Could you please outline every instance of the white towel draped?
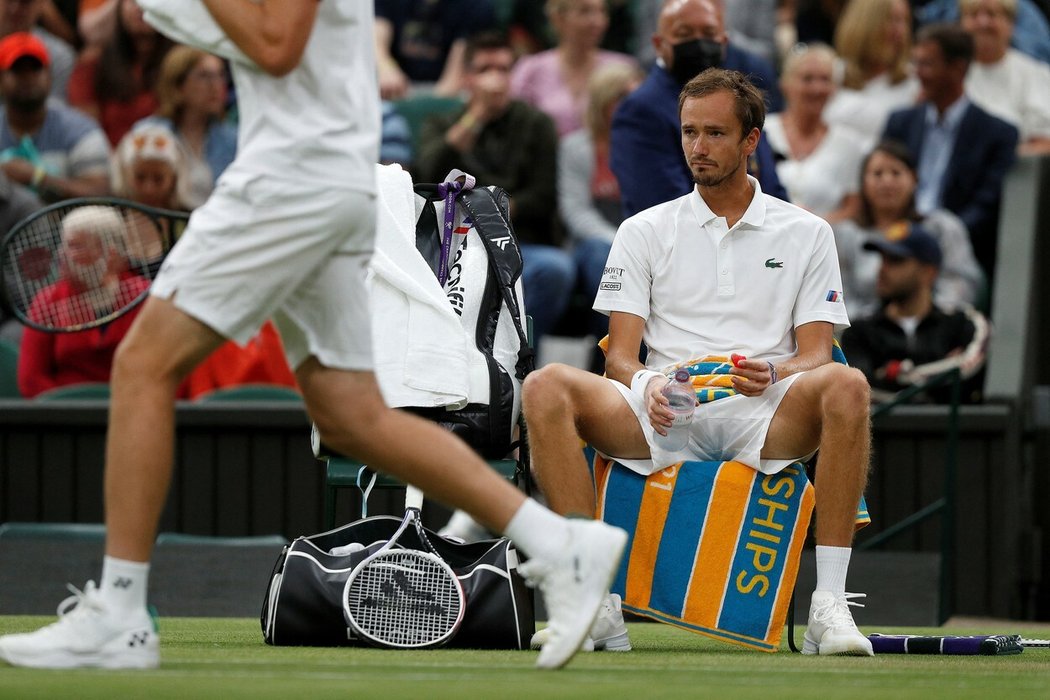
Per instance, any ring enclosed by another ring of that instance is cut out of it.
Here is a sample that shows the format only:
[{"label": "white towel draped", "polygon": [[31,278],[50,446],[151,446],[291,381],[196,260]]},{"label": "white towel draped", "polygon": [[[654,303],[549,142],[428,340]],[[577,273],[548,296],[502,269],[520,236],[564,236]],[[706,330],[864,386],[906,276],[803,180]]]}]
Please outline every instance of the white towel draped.
[{"label": "white towel draped", "polygon": [[[487,366],[483,355],[477,350],[433,272],[415,247],[416,197],[410,175],[398,165],[381,166],[377,167],[377,233],[369,280],[375,371],[385,399],[390,406],[446,406],[455,410],[472,401],[488,402]],[[484,381],[477,381],[474,376],[484,377]]]}]

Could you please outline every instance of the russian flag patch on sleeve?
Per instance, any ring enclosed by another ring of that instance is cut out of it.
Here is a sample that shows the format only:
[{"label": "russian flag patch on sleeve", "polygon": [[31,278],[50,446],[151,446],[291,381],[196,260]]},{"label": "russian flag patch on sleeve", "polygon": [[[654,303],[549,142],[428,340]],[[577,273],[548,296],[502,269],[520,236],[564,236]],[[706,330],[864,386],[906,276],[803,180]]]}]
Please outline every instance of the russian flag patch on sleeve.
[{"label": "russian flag patch on sleeve", "polygon": [[837,302],[842,301],[842,296],[841,292],[834,290],[828,290],[826,297],[826,301],[831,302]]}]

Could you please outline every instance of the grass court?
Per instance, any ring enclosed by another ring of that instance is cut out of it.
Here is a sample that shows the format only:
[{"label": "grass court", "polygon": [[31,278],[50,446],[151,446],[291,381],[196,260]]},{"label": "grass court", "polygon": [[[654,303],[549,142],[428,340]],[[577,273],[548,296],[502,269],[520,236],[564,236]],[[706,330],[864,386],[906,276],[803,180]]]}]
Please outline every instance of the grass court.
[{"label": "grass court", "polygon": [[[919,656],[885,655],[874,658],[806,657],[788,652],[785,636],[780,654],[766,654],[720,643],[665,625],[644,622],[629,625],[634,652],[580,654],[561,672],[534,672],[535,652],[458,650],[400,651],[359,648],[274,648],[263,644],[257,619],[161,618],[162,668],[152,671],[38,671],[0,666],[0,698],[126,699],[131,698],[282,698],[293,700],[320,698],[401,698],[473,700],[527,698],[532,700],[574,698],[653,700],[688,698],[859,700],[866,698],[1011,700],[1050,698],[1050,649],[1030,649],[1013,656]],[[895,628],[879,632],[942,634],[1017,633],[1030,637],[1050,637],[1048,627],[998,622],[992,627],[937,629]],[[0,616],[0,634],[32,630],[51,618]],[[801,644],[802,629],[795,630]]]}]

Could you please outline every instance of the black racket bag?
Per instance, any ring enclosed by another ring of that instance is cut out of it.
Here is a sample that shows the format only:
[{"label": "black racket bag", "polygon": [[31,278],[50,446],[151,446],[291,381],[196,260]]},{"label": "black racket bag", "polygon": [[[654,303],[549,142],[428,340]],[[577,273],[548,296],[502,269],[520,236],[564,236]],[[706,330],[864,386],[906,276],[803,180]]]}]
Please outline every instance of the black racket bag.
[{"label": "black racket bag", "polygon": [[[345,622],[342,601],[346,581],[357,564],[376,551],[393,536],[402,519],[385,515],[362,519],[328,532],[296,539],[284,548],[274,567],[261,611],[261,625],[265,641],[274,646],[342,646],[363,644]],[[462,543],[447,539],[427,529],[427,537],[440,555],[456,573],[465,590],[466,609],[461,627],[446,645],[451,647],[489,649],[527,649],[535,628],[534,609],[530,593],[518,571],[518,552],[507,538]],[[399,538],[399,545],[426,551],[412,527]],[[357,551],[331,555],[331,549],[349,547]]]}]

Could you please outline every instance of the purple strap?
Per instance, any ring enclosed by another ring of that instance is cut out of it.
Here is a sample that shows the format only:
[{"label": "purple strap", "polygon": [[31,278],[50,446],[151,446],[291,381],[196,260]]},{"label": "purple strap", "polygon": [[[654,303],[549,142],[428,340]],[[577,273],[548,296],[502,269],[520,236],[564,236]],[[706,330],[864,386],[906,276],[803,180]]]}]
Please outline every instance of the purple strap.
[{"label": "purple strap", "polygon": [[442,230],[442,241],[438,272],[439,283],[444,286],[448,276],[448,263],[451,252],[451,246],[455,216],[455,197],[463,188],[463,183],[455,181],[437,184],[438,195],[444,199],[444,218]]}]

